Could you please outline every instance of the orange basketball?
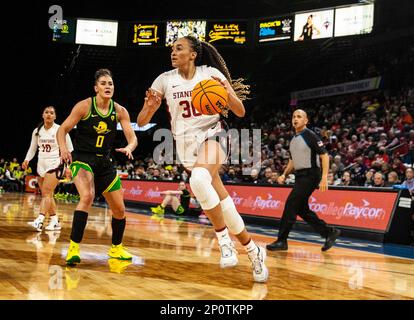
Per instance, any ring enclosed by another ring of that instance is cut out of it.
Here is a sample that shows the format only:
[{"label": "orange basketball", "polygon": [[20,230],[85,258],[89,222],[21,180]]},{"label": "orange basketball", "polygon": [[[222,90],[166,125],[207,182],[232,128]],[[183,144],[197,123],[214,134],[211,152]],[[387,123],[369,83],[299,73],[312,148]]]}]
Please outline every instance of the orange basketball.
[{"label": "orange basketball", "polygon": [[205,115],[213,115],[221,113],[227,104],[228,98],[228,94],[225,88],[217,81],[212,79],[202,80],[193,88],[191,97],[193,106],[201,113]]}]

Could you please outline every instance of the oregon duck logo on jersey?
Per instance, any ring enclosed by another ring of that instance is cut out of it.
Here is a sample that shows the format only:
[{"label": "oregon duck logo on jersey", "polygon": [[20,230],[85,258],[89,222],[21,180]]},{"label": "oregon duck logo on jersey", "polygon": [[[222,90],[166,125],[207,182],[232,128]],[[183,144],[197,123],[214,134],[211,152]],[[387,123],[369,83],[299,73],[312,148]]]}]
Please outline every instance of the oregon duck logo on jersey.
[{"label": "oregon duck logo on jersey", "polygon": [[104,121],[100,121],[98,125],[98,127],[94,126],[92,127],[96,130],[97,134],[106,134],[112,131],[107,129],[107,125]]}]

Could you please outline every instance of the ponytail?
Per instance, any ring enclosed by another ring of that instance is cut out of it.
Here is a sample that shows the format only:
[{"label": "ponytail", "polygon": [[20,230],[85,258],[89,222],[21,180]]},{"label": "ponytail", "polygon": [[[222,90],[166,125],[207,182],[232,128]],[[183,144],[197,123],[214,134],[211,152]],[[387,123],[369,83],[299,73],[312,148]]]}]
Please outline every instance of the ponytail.
[{"label": "ponytail", "polygon": [[248,99],[248,95],[250,94],[250,85],[243,84],[244,78],[232,79],[229,71],[225,62],[223,58],[214,46],[207,42],[201,41],[196,38],[192,36],[184,36],[189,41],[192,48],[197,54],[195,65],[207,65],[215,68],[222,72],[225,77],[233,88],[238,98],[242,101]]},{"label": "ponytail", "polygon": [[38,136],[39,134],[40,129],[41,129],[44,124],[43,120],[42,122],[39,123],[37,127],[35,135]]}]

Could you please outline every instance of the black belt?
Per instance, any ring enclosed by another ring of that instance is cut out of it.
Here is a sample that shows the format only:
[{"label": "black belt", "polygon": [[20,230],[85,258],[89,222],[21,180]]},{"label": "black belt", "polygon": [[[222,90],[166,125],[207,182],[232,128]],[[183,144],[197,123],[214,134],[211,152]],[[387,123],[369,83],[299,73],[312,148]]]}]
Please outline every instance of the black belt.
[{"label": "black belt", "polygon": [[295,171],[295,173],[301,174],[305,174],[320,173],[320,169],[318,168],[306,168],[304,169],[300,169]]}]

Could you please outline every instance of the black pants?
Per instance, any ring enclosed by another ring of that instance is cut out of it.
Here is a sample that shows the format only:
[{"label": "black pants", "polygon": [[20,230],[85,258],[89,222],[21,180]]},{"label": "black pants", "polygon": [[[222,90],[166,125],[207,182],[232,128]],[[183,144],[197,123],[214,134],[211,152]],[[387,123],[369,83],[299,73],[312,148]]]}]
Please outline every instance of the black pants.
[{"label": "black pants", "polygon": [[315,212],[311,211],[308,204],[309,198],[315,189],[317,189],[319,185],[321,177],[319,170],[298,170],[295,175],[295,184],[287,199],[282,217],[279,231],[278,240],[282,240],[285,241],[288,237],[289,233],[296,221],[298,215],[314,229],[324,238],[326,238],[330,229],[324,221],[318,218]]}]

